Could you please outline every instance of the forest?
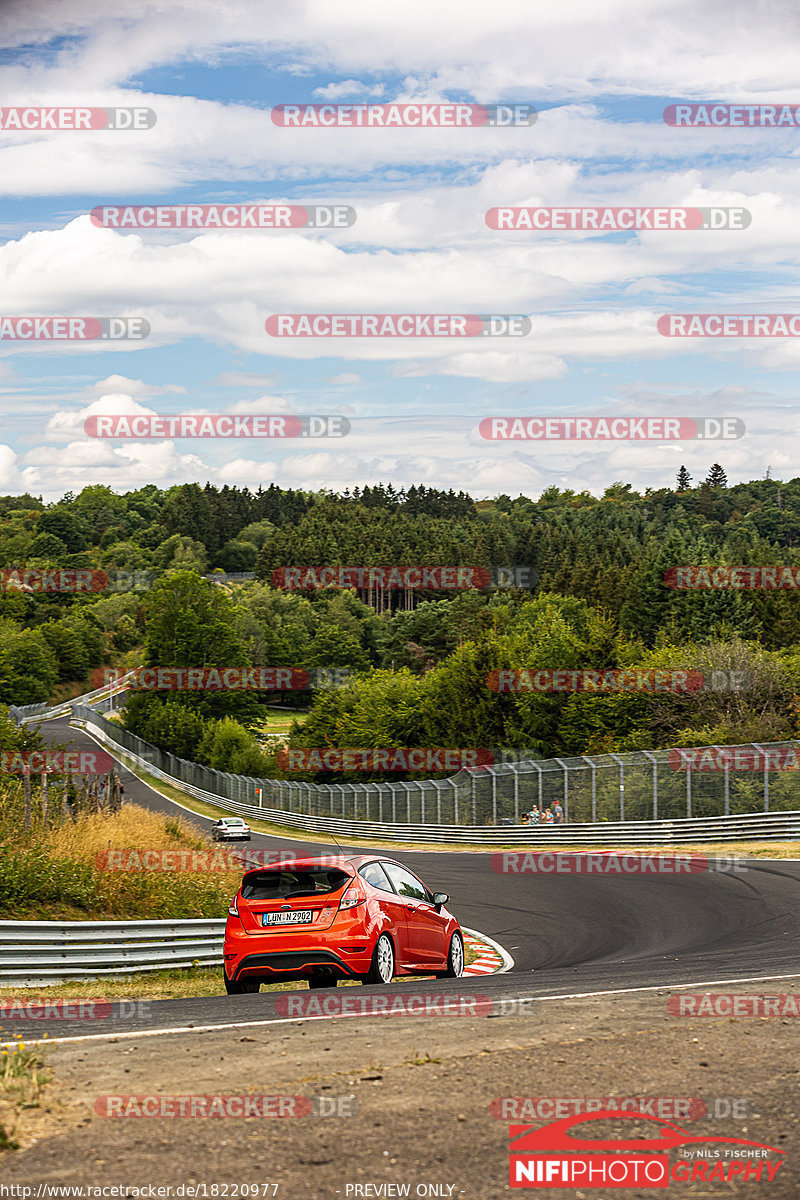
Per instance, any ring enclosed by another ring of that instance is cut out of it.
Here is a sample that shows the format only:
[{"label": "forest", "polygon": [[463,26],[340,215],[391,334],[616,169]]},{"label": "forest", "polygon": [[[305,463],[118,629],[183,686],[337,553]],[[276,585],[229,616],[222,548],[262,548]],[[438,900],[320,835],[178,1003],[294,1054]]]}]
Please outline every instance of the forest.
[{"label": "forest", "polygon": [[[156,691],[131,694],[121,718],[129,729],[164,749],[227,771],[279,775],[276,741],[265,730],[276,705],[295,712],[287,743],[294,747],[520,747],[544,757],[623,750],[780,740],[797,736],[800,707],[800,610],[795,589],[688,589],[669,586],[676,566],[800,566],[800,480],[763,479],[729,487],[723,467],[715,463],[697,485],[682,467],[673,486],[638,494],[630,484],[612,481],[601,496],[549,487],[541,496],[474,500],[465,492],[377,485],[342,492],[181,485],[162,490],[150,485],[122,495],[97,484],[48,504],[30,495],[0,497],[0,703],[31,704],[81,693],[105,670],[150,666],[329,669],[330,685],[285,693]],[[697,671],[719,683],[692,694],[495,692],[486,683],[496,670],[620,669]],[[281,567],[486,567],[480,588],[283,588]],[[36,571],[95,570],[96,591],[37,591]]]}]

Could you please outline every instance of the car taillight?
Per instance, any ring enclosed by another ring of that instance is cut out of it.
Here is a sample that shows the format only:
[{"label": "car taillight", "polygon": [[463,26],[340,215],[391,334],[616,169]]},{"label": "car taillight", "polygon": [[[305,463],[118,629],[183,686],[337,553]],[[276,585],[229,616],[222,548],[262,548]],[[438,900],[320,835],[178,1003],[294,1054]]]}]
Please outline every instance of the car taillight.
[{"label": "car taillight", "polygon": [[238,894],[231,901],[228,910],[229,915],[239,917],[239,911],[237,905]]},{"label": "car taillight", "polygon": [[354,889],[351,892],[352,884],[346,889],[339,906],[339,910],[351,909],[365,902],[365,897]]}]

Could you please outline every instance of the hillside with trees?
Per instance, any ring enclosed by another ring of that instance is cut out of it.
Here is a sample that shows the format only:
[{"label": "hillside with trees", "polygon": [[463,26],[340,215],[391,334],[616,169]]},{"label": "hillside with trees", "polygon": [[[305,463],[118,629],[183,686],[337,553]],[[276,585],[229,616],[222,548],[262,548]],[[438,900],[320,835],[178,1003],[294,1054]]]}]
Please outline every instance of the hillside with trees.
[{"label": "hillside with trees", "polygon": [[[0,703],[30,704],[84,691],[99,668],[137,666],[285,666],[300,670],[343,668],[351,672],[348,685],[293,693],[147,692],[130,697],[123,717],[128,728],[165,749],[228,771],[280,774],[262,730],[268,706],[283,702],[304,710],[289,737],[296,746],[482,746],[532,749],[543,756],[696,744],[775,740],[796,735],[800,686],[800,603],[795,591],[680,590],[666,585],[665,572],[679,565],[800,565],[800,480],[760,480],[729,487],[721,465],[715,463],[697,486],[683,467],[674,486],[639,494],[628,484],[612,482],[601,496],[550,487],[536,500],[521,496],[475,501],[466,494],[419,487],[397,491],[389,485],[333,493],[186,485],[160,490],[152,485],[121,495],[97,485],[48,505],[29,495],[0,497]],[[490,671],[507,668],[613,668],[629,666],[740,672],[741,689],[690,695],[494,694],[485,684]],[[429,566],[525,567],[527,586],[448,591],[291,590],[275,586],[273,573],[283,566]],[[104,571],[98,590],[74,594],[21,588],[16,571],[74,569]]]}]

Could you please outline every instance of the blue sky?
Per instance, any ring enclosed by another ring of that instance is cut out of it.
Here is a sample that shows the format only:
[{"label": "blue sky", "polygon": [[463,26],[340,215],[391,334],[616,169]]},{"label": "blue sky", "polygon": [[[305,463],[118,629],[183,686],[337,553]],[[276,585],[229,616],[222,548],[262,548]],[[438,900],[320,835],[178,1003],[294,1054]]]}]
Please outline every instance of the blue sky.
[{"label": "blue sky", "polygon": [[[798,415],[796,339],[665,340],[655,329],[659,314],[673,312],[800,312],[796,291],[800,129],[672,129],[661,120],[665,106],[679,101],[782,102],[794,96],[793,8],[775,3],[775,19],[742,37],[736,30],[751,10],[743,4],[692,6],[612,0],[604,9],[574,0],[541,18],[535,5],[444,0],[433,10],[419,0],[385,11],[360,1],[293,0],[267,16],[256,0],[182,5],[153,0],[121,19],[95,0],[69,0],[59,5],[11,3],[4,8],[0,81],[4,105],[144,106],[158,113],[155,128],[138,132],[0,132],[0,316],[145,316],[153,328],[147,342],[107,346],[0,343],[0,491],[57,495],[99,481],[124,490],[150,482],[164,488],[183,481],[335,488],[380,481],[467,489],[477,496],[536,494],[552,483],[596,492],[619,478],[639,489],[670,484],[681,462],[699,479],[718,458],[732,479],[793,476]],[[338,413],[352,421],[350,437],[334,442],[228,441],[102,442],[83,435],[84,418],[97,412],[177,412]],[[323,101],[532,102],[540,112],[536,125],[514,129],[279,129],[269,118],[272,105]],[[746,422],[748,436],[735,443],[486,443],[476,433],[484,416],[620,416],[737,416]],[[107,230],[94,227],[86,214],[100,204],[252,203],[258,201],[352,204],[359,220],[345,230]],[[483,215],[493,205],[627,206],[743,206],[753,215],[748,230],[593,234],[488,230]],[[266,336],[264,319],[282,313],[524,313],[533,323],[525,339],[276,339]]]}]

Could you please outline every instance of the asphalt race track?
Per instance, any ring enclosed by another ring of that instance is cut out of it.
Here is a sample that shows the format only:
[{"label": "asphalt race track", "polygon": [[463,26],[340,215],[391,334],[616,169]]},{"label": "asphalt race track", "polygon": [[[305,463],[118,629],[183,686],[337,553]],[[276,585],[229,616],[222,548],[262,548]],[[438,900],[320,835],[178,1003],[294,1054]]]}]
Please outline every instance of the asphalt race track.
[{"label": "asphalt race track", "polygon": [[[508,874],[493,869],[500,855],[480,852],[451,853],[392,850],[391,855],[408,864],[435,889],[449,892],[451,909],[465,926],[480,930],[499,942],[515,959],[511,972],[472,981],[471,988],[489,996],[550,998],[752,980],[776,980],[800,974],[800,932],[797,915],[800,899],[800,862],[752,860],[735,871],[709,871],[687,875],[629,875],[625,876]],[[135,1031],[287,1021],[275,1013],[275,994],[265,993],[238,997],[225,996],[150,1002],[146,1020],[120,1018],[115,1024],[116,1037]],[[175,813],[175,807],[122,767],[126,799],[158,811]],[[83,732],[58,719],[40,726],[47,740],[83,748],[97,747]],[[337,854],[335,846],[254,835],[250,847]],[[465,986],[454,980],[393,984],[407,990],[436,992]],[[85,1036],[85,1022],[62,1022],[59,1038]],[[30,1032],[31,1022],[4,1022],[4,1035]],[[206,829],[211,819],[184,812],[184,816]],[[373,996],[392,989],[371,988]]]}]

